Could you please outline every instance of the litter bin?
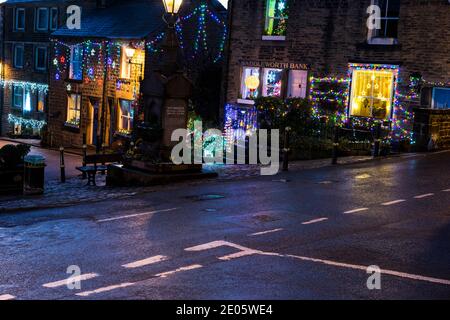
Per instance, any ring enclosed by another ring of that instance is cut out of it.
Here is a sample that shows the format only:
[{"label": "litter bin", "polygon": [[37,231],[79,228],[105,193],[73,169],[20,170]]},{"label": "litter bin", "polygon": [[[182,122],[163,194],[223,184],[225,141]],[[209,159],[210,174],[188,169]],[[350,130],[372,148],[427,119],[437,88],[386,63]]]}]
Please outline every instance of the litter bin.
[{"label": "litter bin", "polygon": [[45,158],[41,156],[37,155],[29,155],[24,158],[24,186],[23,191],[25,195],[39,195],[44,193],[45,162]]}]

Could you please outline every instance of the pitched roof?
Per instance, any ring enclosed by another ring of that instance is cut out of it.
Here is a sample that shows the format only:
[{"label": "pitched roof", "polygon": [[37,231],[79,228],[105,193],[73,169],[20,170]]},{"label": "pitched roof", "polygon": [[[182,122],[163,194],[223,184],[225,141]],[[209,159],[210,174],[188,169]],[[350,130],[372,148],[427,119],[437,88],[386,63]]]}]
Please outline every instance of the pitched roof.
[{"label": "pitched roof", "polygon": [[[81,29],[68,29],[65,25],[52,33],[52,37],[90,37],[116,39],[141,39],[164,30],[165,24],[162,19],[164,12],[163,4],[161,0],[130,0],[126,1],[117,1],[117,3],[103,9],[94,9],[82,11]],[[209,0],[215,11],[226,11],[226,9],[216,0]],[[185,1],[185,6],[187,7],[196,0],[192,1]]]}]

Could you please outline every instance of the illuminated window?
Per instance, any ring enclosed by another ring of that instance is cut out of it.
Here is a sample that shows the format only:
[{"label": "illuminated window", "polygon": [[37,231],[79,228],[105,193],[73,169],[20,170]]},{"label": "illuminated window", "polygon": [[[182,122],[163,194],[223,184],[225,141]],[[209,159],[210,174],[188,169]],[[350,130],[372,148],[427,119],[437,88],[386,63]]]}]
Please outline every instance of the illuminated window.
[{"label": "illuminated window", "polygon": [[73,80],[82,80],[83,74],[82,64],[83,54],[83,46],[81,45],[75,45],[71,47],[71,56],[70,63],[69,78]]},{"label": "illuminated window", "polygon": [[306,96],[307,85],[308,77],[308,72],[305,70],[290,70],[289,73],[288,96],[288,98],[305,98]]},{"label": "illuminated window", "polygon": [[283,37],[286,36],[286,31],[288,15],[288,7],[287,0],[267,0],[266,11],[265,32],[263,33],[267,36],[279,36]]},{"label": "illuminated window", "polygon": [[433,89],[432,107],[435,109],[450,109],[450,88],[443,88],[437,87]]},{"label": "illuminated window", "polygon": [[67,109],[67,123],[73,126],[79,126],[80,124],[81,99],[81,95],[79,94],[69,94],[68,96]]},{"label": "illuminated window", "polygon": [[127,57],[125,49],[127,47],[122,47],[121,58],[121,78],[124,79],[130,79],[131,77],[131,65],[128,57]]},{"label": "illuminated window", "polygon": [[351,93],[350,115],[360,117],[372,117],[378,119],[389,119],[391,115],[394,85],[394,71],[354,70],[353,73]]},{"label": "illuminated window", "polygon": [[36,11],[36,15],[35,19],[36,23],[35,28],[37,31],[47,31],[48,29],[49,17],[49,13],[48,8],[37,8]]},{"label": "illuminated window", "polygon": [[37,106],[36,110],[39,112],[44,112],[45,110],[45,106],[46,94],[42,91],[38,91],[37,96]]},{"label": "illuminated window", "polygon": [[241,83],[241,93],[242,99],[246,99],[248,100],[256,98],[259,94],[260,72],[260,68],[244,67],[243,69]]},{"label": "illuminated window", "polygon": [[263,80],[263,84],[262,95],[265,97],[281,97],[282,93],[281,91],[282,87],[282,83],[283,69],[279,69],[267,68],[265,70],[264,68]]},{"label": "illuminated window", "polygon": [[34,111],[33,105],[35,101],[34,100],[33,98],[35,98],[30,89],[26,89],[24,94],[23,111],[25,113],[29,112]]},{"label": "illuminated window", "polygon": [[118,111],[118,130],[126,133],[130,133],[133,127],[133,119],[134,115],[132,107],[132,101],[128,100],[123,100],[122,98],[119,102]]},{"label": "illuminated window", "polygon": [[374,44],[393,44],[397,43],[398,31],[399,18],[400,12],[400,0],[373,0],[372,4],[380,7],[380,29],[369,30],[369,43]]}]

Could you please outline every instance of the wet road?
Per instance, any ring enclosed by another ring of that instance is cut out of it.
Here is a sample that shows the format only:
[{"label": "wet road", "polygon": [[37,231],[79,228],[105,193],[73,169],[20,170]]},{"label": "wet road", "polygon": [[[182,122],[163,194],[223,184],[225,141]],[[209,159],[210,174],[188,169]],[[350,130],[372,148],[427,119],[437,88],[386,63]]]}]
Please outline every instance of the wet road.
[{"label": "wet road", "polygon": [[[126,200],[98,203],[67,208],[0,216],[0,299],[337,299],[450,299],[450,152],[391,159],[363,164],[332,167],[222,183],[201,183],[162,187],[160,191]],[[368,265],[381,267],[381,290],[368,290]],[[79,266],[82,275],[70,280],[78,280],[82,288],[69,290],[64,280],[71,275],[66,273],[68,266]]]}]

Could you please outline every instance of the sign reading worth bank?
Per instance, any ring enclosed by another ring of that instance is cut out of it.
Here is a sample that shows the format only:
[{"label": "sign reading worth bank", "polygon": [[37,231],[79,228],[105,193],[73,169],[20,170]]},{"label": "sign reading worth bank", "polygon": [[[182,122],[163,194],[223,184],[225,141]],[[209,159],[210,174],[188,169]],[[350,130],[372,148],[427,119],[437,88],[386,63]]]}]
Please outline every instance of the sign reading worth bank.
[{"label": "sign reading worth bank", "polygon": [[247,67],[271,68],[278,69],[304,70],[309,70],[309,65],[302,63],[288,62],[266,61],[257,61],[243,60],[242,62],[241,60],[241,65]]}]

